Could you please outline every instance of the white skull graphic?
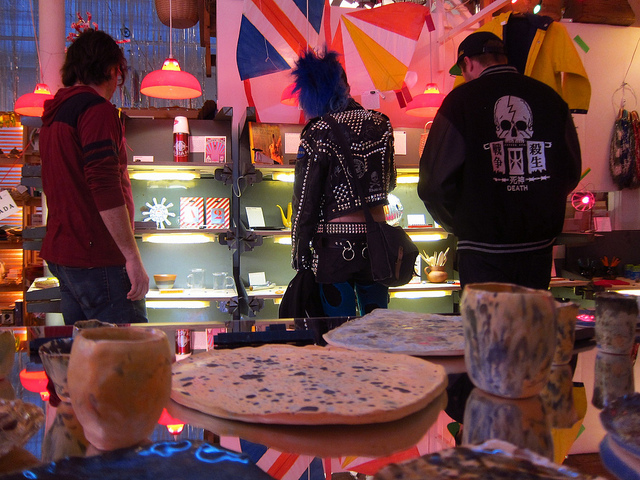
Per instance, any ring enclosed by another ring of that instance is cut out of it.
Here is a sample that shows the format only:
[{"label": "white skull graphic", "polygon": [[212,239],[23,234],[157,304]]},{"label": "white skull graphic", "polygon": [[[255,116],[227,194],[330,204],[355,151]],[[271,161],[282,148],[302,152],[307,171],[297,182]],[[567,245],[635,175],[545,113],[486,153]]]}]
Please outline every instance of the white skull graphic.
[{"label": "white skull graphic", "polygon": [[513,96],[503,96],[495,103],[494,110],[494,121],[496,128],[496,133],[499,138],[505,140],[505,144],[524,144],[526,139],[532,138],[533,132],[533,118],[530,106],[521,98]]}]

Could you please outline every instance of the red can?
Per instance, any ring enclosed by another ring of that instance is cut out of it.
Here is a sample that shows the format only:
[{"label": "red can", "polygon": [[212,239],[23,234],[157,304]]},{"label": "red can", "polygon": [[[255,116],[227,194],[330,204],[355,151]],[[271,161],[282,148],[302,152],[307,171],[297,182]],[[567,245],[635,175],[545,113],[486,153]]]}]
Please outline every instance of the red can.
[{"label": "red can", "polygon": [[175,338],[175,351],[176,355],[186,355],[191,353],[191,337],[189,329],[176,329]]},{"label": "red can", "polygon": [[189,162],[189,133],[173,133],[174,141],[174,162]]}]

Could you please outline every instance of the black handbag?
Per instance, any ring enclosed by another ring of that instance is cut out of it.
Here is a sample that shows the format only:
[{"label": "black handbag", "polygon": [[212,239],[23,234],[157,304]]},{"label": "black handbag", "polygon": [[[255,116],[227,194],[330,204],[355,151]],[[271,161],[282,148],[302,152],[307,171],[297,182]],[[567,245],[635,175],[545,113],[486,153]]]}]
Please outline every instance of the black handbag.
[{"label": "black handbag", "polygon": [[[392,226],[385,222],[376,222],[373,218],[366,202],[362,187],[356,178],[355,184],[360,199],[367,225],[367,231],[366,236],[370,262],[374,281],[390,287],[394,287],[404,285],[410,281],[415,272],[415,262],[419,252],[418,248],[404,230],[399,226]],[[322,118],[330,125],[334,134],[339,142],[346,160],[354,173],[355,171],[350,147],[339,125],[331,115],[326,115]]]}]

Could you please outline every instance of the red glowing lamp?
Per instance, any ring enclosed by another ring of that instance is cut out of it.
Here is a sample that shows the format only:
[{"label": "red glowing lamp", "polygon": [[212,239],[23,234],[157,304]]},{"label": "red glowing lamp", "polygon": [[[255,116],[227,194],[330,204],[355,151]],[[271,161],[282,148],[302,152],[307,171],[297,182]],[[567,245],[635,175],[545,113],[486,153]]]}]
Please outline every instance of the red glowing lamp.
[{"label": "red glowing lamp", "polygon": [[28,371],[24,368],[19,375],[22,386],[27,390],[32,392],[39,393],[43,401],[48,401],[50,395],[47,389],[48,378],[44,370],[38,371]]},{"label": "red glowing lamp", "polygon": [[173,417],[167,412],[166,408],[164,408],[158,421],[158,424],[166,426],[168,432],[174,435],[178,435],[183,431],[184,427],[184,423],[180,420]]},{"label": "red glowing lamp", "polygon": [[145,95],[152,97],[166,99],[189,99],[199,97],[202,93],[202,89],[200,83],[194,76],[187,72],[182,71],[177,60],[169,56],[164,62],[161,70],[156,70],[146,75],[142,82],[140,91]]},{"label": "red glowing lamp", "polygon": [[18,114],[24,116],[37,117],[41,117],[43,113],[45,101],[54,97],[51,93],[48,85],[40,83],[41,84],[37,84],[33,92],[22,95],[16,101],[14,105],[14,111]]}]

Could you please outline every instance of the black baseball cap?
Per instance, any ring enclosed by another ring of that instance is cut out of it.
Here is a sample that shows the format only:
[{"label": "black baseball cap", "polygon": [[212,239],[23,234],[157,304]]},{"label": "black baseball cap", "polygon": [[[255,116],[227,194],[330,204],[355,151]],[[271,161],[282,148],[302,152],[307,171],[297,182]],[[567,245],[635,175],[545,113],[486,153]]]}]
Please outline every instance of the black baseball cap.
[{"label": "black baseball cap", "polygon": [[[485,31],[475,32],[466,37],[460,44],[458,48],[458,55],[456,64],[448,72],[453,75],[462,75],[460,64],[464,57],[470,57],[486,53],[501,54],[505,54],[503,42],[498,36],[490,32]],[[492,40],[498,41],[501,45],[486,46],[486,43]]]}]

